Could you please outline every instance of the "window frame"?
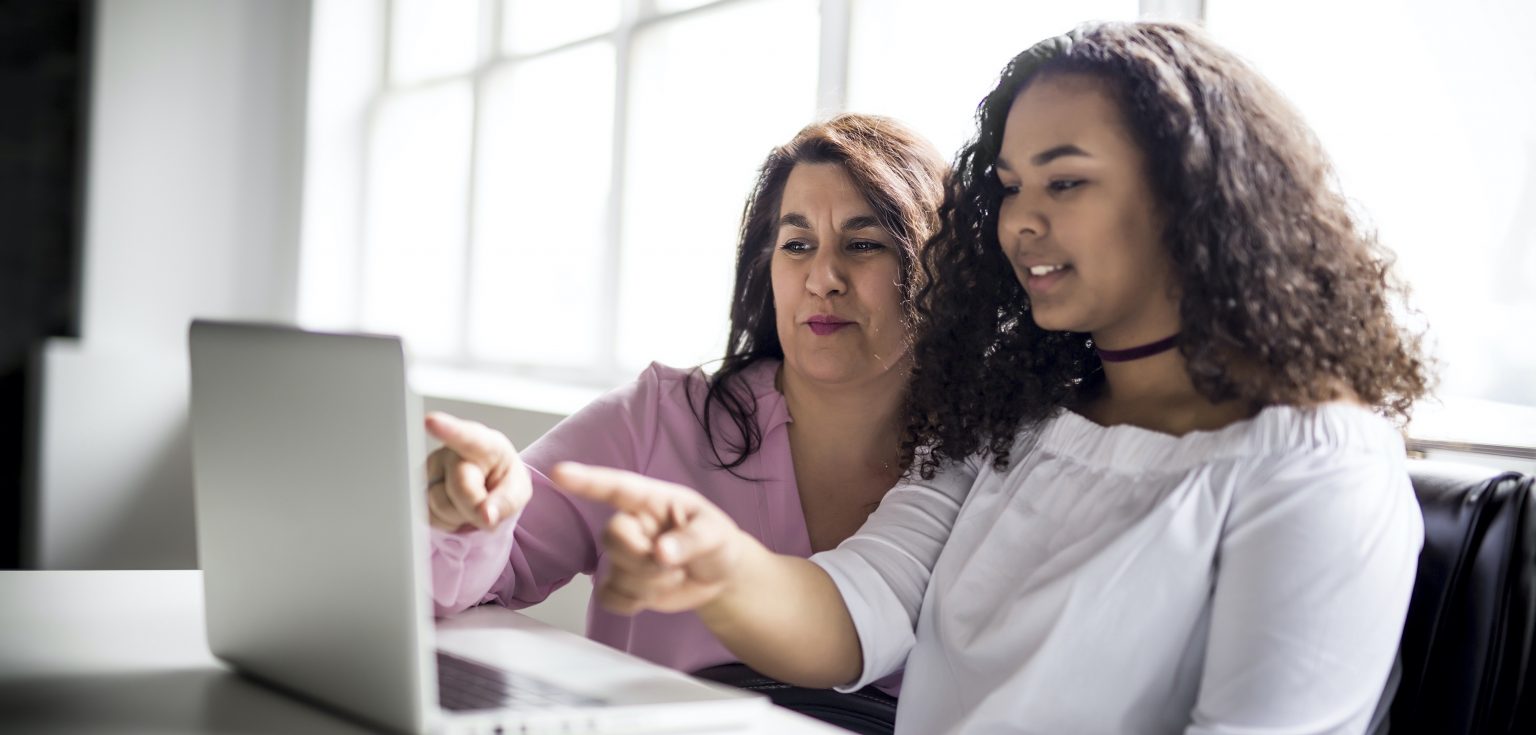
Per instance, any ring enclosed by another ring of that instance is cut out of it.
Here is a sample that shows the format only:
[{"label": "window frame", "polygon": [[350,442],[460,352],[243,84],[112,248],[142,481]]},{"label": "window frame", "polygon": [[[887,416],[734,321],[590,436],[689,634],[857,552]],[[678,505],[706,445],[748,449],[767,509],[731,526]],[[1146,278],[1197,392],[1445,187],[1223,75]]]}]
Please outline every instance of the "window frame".
[{"label": "window frame", "polygon": [[[399,0],[384,0],[378,82],[364,113],[363,138],[371,141],[379,126],[382,112],[393,98],[440,85],[468,82],[471,90],[471,120],[468,144],[469,178],[466,194],[462,268],[459,277],[460,322],[451,326],[456,332],[454,355],[421,361],[425,364],[450,370],[507,372],[523,378],[589,386],[619,385],[632,371],[618,358],[619,287],[625,252],[622,230],[631,92],[635,72],[633,51],[636,37],[652,27],[759,0],[709,0],[693,7],[669,11],[658,10],[655,0],[619,0],[618,23],[608,31],[582,36],[530,52],[507,51],[503,37],[509,0],[480,0],[477,47],[474,65],[465,71],[406,82],[394,80],[394,29],[399,13]],[[598,355],[591,364],[576,368],[532,362],[509,362],[474,356],[468,323],[473,310],[477,203],[482,161],[484,105],[489,79],[513,67],[591,43],[611,43],[614,53],[614,91],[609,173],[611,184],[603,209],[603,240],[598,292],[602,294],[599,322],[592,329]],[[820,114],[830,114],[847,109],[853,5],[862,0],[817,0],[820,14],[816,108]],[[1203,10],[1203,0],[1140,0],[1140,16],[1198,19]],[[367,220],[370,156],[363,154],[359,219]],[[351,313],[354,324],[366,323],[365,287],[360,286],[353,295]],[[362,243],[352,253],[358,272],[364,272],[368,257],[366,244]]]},{"label": "window frame", "polygon": [[[649,28],[724,8],[762,0],[712,0],[687,9],[658,11],[655,0],[619,0],[619,18],[610,30],[564,41],[532,52],[514,52],[504,49],[504,21],[510,0],[479,0],[480,22],[474,66],[465,71],[400,84],[392,78],[394,24],[399,0],[381,0],[380,50],[376,81],[363,114],[363,146],[358,167],[357,228],[359,242],[346,253],[360,274],[368,258],[366,243],[361,242],[367,217],[370,158],[366,150],[379,125],[382,110],[392,98],[436,85],[468,81],[472,90],[468,182],[464,214],[463,267],[459,277],[462,318],[455,324],[457,349],[455,356],[418,361],[437,375],[502,374],[523,385],[542,382],[586,395],[625,382],[632,371],[618,359],[619,287],[625,250],[622,229],[628,139],[636,37]],[[474,298],[475,240],[485,100],[489,79],[515,66],[595,42],[612,44],[614,92],[609,171],[612,183],[603,206],[603,235],[599,293],[603,294],[599,322],[592,329],[597,348],[597,361],[579,369],[528,362],[507,362],[475,357],[471,348],[469,321]],[[816,106],[821,115],[843,111],[847,107],[854,3],[871,0],[817,0],[820,14]],[[1443,408],[1409,425],[1408,448],[1418,452],[1459,451],[1536,460],[1536,447],[1469,436],[1446,419],[1462,402],[1453,396]],[[1206,16],[1205,0],[1139,0],[1139,17],[1173,18],[1203,22]],[[360,282],[349,290],[352,325],[365,324],[365,290]],[[1529,407],[1509,403],[1510,417],[1523,416]]]},{"label": "window frame", "polygon": [[[616,25],[606,31],[574,38],[531,52],[507,51],[502,37],[509,0],[480,0],[478,45],[473,66],[465,71],[405,82],[393,79],[393,38],[399,0],[384,0],[377,88],[371,94],[362,121],[364,140],[371,140],[378,130],[383,110],[393,98],[441,85],[468,82],[471,90],[471,123],[468,141],[469,178],[464,213],[463,263],[459,277],[460,320],[456,325],[455,355],[419,360],[421,364],[440,370],[502,372],[522,378],[588,387],[610,387],[629,379],[631,371],[618,357],[619,285],[625,256],[622,229],[631,93],[633,85],[635,39],[650,28],[731,7],[765,0],[710,0],[693,7],[669,11],[658,10],[654,0],[618,0],[620,13]],[[482,161],[484,101],[490,79],[519,65],[594,43],[610,43],[614,52],[614,91],[609,172],[611,184],[602,211],[603,220],[598,292],[602,294],[599,323],[592,327],[598,357],[590,364],[579,367],[487,359],[474,356],[468,324],[474,301],[477,200]],[[817,110],[824,113],[845,109],[852,0],[817,0],[821,21],[819,25]],[[363,154],[358,210],[360,239],[368,213],[369,155]],[[361,284],[352,295],[351,316],[354,324],[366,324],[365,289]],[[365,272],[368,255],[365,243],[351,253],[357,272]]]}]

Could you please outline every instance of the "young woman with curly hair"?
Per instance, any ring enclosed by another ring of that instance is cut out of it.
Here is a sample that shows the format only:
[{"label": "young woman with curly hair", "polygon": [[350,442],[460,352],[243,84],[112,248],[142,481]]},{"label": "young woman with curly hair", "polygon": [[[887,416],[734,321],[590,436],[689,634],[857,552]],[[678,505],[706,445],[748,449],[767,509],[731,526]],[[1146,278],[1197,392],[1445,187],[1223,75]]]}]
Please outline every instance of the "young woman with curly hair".
[{"label": "young woman with curly hair", "polygon": [[687,488],[600,469],[562,465],[554,479],[572,492],[609,502],[622,511],[607,540],[616,568],[599,590],[604,603],[620,611],[693,609],[741,659],[786,681],[850,689],[906,665],[897,732],[1359,733],[1377,725],[1391,697],[1390,677],[1423,534],[1394,424],[1426,387],[1417,341],[1393,323],[1385,255],[1351,218],[1318,145],[1290,107],[1246,64],[1189,26],[1157,23],[1094,25],[1034,46],[1013,60],[978,111],[979,132],[956,163],[938,237],[925,252],[906,456],[910,473],[853,538],[808,560],[772,556]]}]

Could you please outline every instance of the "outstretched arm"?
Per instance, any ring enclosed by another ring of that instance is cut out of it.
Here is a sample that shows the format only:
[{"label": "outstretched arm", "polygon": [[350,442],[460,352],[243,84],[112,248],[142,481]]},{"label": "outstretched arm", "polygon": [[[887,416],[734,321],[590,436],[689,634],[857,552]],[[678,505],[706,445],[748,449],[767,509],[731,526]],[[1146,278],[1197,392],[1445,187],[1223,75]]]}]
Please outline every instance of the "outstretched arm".
[{"label": "outstretched arm", "polygon": [[595,587],[599,603],[614,612],[633,613],[648,609],[666,612],[694,610],[723,644],[744,662],[768,676],[803,686],[830,687],[858,680],[863,667],[859,637],[839,590],[824,569],[805,559],[775,554],[737,527],[728,516],[691,489],[624,471],[565,463],[556,466],[550,478],[570,495],[609,505],[617,511],[602,535],[611,570]]}]

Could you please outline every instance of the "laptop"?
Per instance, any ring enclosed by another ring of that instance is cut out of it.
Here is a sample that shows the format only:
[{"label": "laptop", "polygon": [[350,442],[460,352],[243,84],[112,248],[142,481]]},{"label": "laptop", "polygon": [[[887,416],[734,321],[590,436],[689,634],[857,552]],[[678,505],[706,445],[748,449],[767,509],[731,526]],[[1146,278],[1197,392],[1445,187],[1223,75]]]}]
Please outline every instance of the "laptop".
[{"label": "laptop", "polygon": [[508,611],[484,606],[435,624],[431,608],[421,399],[408,389],[406,351],[397,336],[311,333],[292,327],[197,320],[190,326],[191,410],[198,554],[204,577],[207,636],[213,654],[255,679],[393,731],[415,733],[625,733],[723,731],[750,726],[765,710],[767,699],[758,694],[704,682]]}]

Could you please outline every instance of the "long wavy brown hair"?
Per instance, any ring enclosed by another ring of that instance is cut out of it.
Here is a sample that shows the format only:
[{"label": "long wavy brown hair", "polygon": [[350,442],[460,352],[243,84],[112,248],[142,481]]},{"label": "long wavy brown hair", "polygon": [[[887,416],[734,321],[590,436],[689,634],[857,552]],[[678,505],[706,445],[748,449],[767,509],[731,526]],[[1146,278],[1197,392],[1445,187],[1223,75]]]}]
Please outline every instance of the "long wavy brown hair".
[{"label": "long wavy brown hair", "polygon": [[[770,270],[777,237],[781,198],[790,173],[797,164],[840,164],[894,240],[891,245],[899,257],[904,316],[909,324],[915,315],[912,300],[922,281],[917,265],[919,251],[938,229],[938,211],[949,166],[933,144],[893,118],[865,114],[846,113],[805,127],[789,142],[772,150],[761,167],[754,187],[745,204],[737,250],[727,349],[717,369],[709,376],[702,406],[694,406],[689,392],[690,407],[710,440],[715,466],[732,472],[760,448],[762,439],[754,397],[735,378],[761,360],[785,357],[777,331]],[[727,416],[732,427],[723,431],[715,423]]]},{"label": "long wavy brown hair", "polygon": [[996,222],[1003,192],[994,169],[1011,103],[1029,84],[1052,74],[1090,75],[1107,83],[1146,162],[1180,296],[1181,333],[1178,345],[1196,390],[1213,402],[1240,400],[1256,408],[1273,404],[1312,405],[1350,394],[1399,422],[1407,419],[1412,402],[1427,391],[1429,379],[1419,337],[1398,326],[1391,310],[1404,291],[1390,274],[1391,257],[1353,215],[1336,186],[1332,166],[1319,143],[1291,106],[1251,67],[1192,26],[1174,23],[1096,23],[1033,46],[1007,63],[995,88],[977,108],[977,135],[959,152],[941,212],[941,229],[922,256],[926,285],[918,294],[913,373],[903,463],[926,479],[943,464],[986,450],[999,470],[1006,467],[1014,438],[1102,386],[1102,366],[1085,333],[1043,331],[1031,318],[1029,299],[1000,250]]}]

